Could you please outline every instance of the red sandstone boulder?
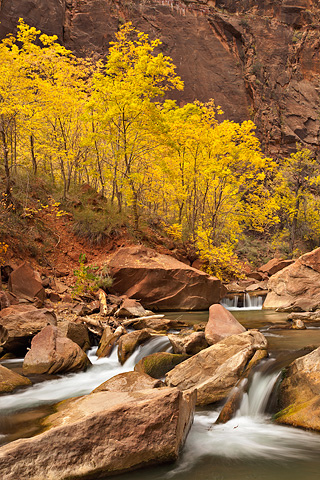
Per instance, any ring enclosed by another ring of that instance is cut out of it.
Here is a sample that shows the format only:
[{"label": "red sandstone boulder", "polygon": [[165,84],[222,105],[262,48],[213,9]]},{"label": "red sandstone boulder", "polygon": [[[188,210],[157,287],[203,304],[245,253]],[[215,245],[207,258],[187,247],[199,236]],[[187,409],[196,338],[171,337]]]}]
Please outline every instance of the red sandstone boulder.
[{"label": "red sandstone boulder", "polygon": [[249,372],[249,365],[253,366],[255,361],[250,364],[251,359],[257,359],[257,352],[261,350],[265,351],[267,347],[267,342],[264,336],[256,330],[250,330],[238,335],[234,335],[224,339],[212,346],[207,348],[176,366],[166,376],[166,384],[172,387],[176,387],[183,391],[188,390],[192,391],[197,390],[197,405],[204,405],[216,402],[226,398],[243,374],[247,375]]},{"label": "red sandstone boulder", "polygon": [[45,291],[42,285],[40,275],[36,272],[29,266],[25,262],[23,264],[11,272],[10,276],[8,286],[10,292],[19,297],[27,299],[32,300],[36,297],[43,302],[45,301],[46,297]]},{"label": "red sandstone boulder", "polygon": [[34,338],[31,344],[31,348],[25,357],[23,364],[23,370],[25,374],[42,374],[44,373],[53,374],[65,372],[73,372],[86,369],[91,363],[84,351],[75,343],[71,340],[61,335],[56,327],[51,325],[46,327],[38,334]]},{"label": "red sandstone boulder", "polygon": [[0,393],[7,393],[11,392],[17,388],[25,386],[30,386],[32,383],[28,378],[24,377],[13,371],[1,365],[0,366]]},{"label": "red sandstone boulder", "polygon": [[0,321],[2,336],[2,341],[0,340],[4,351],[14,353],[18,355],[24,355],[26,350],[30,345],[31,339],[45,327],[50,324],[55,326],[57,323],[56,317],[53,310],[44,308],[42,309],[37,309],[30,305],[14,305],[0,311]]},{"label": "red sandstone boulder", "polygon": [[119,308],[115,313],[115,317],[120,317],[131,318],[144,316],[148,314],[148,310],[147,312],[141,304],[141,303],[134,299],[125,298],[121,304]]},{"label": "red sandstone boulder", "polygon": [[138,330],[121,336],[119,341],[118,350],[118,355],[119,361],[122,365],[129,358],[136,348],[138,346],[144,343],[151,338],[151,335],[147,329],[141,329],[143,330]]},{"label": "red sandstone boulder", "polygon": [[273,259],[272,259],[264,265],[263,265],[257,270],[263,274],[266,274],[270,276],[274,275],[274,274],[295,262],[293,261],[295,260],[286,260],[275,258]]},{"label": "red sandstone boulder", "polygon": [[81,323],[77,323],[65,321],[58,324],[58,329],[62,336],[67,337],[79,346],[85,353],[89,349],[91,345],[87,325]]},{"label": "red sandstone boulder", "polygon": [[31,438],[23,438],[0,448],[0,479],[5,480],[27,480],[52,479],[56,480],[100,478],[147,466],[176,460],[192,423],[196,395],[165,387],[130,392],[118,391],[100,391],[86,396],[68,400],[57,405],[57,412],[46,419],[47,431]]},{"label": "red sandstone boulder", "polygon": [[286,370],[284,378],[279,387],[279,405],[282,410],[276,414],[276,419],[278,423],[301,427],[320,431],[320,347],[312,352],[295,360]]},{"label": "red sandstone boulder", "polygon": [[116,344],[121,336],[127,333],[124,327],[120,326],[114,331],[108,324],[104,329],[103,333],[101,337],[98,349],[96,353],[99,358],[104,357],[108,357],[111,353],[115,344]]},{"label": "red sandstone boulder", "polygon": [[277,273],[270,278],[268,284],[268,288],[269,292],[264,303],[263,308],[278,309],[284,311],[313,311],[320,307],[320,248],[318,248],[300,257],[297,261]]},{"label": "red sandstone boulder", "polygon": [[172,346],[173,350],[175,354],[182,354],[193,355],[198,353],[209,346],[207,341],[205,337],[205,333],[201,331],[197,332],[193,331],[193,332],[188,331],[186,332],[182,332],[178,334],[169,334],[168,337]]},{"label": "red sandstone boulder", "polygon": [[246,330],[236,319],[229,311],[219,304],[215,304],[209,307],[209,318],[205,330],[205,337],[208,343],[208,344],[212,345],[225,338],[232,335],[236,335],[245,332]]},{"label": "red sandstone boulder", "polygon": [[211,304],[219,302],[224,290],[220,280],[195,269],[167,255],[159,254],[153,250],[142,246],[121,248],[111,259],[109,263],[110,275],[115,279],[112,287],[113,291],[139,300],[147,308],[162,310],[206,310]]}]

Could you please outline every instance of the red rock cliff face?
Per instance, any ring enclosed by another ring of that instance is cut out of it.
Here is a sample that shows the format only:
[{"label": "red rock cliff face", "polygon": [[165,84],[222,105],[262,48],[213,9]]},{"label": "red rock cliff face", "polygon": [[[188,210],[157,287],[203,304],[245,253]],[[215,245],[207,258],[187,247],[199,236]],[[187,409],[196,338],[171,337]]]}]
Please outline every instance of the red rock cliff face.
[{"label": "red rock cliff face", "polygon": [[212,97],[225,113],[225,118],[240,121],[250,118],[257,124],[259,135],[265,151],[270,154],[286,153],[295,148],[297,141],[317,151],[320,134],[319,110],[320,38],[320,6],[318,0],[280,0],[276,1],[252,0],[197,0],[185,2],[176,0],[0,0],[0,37],[14,30],[19,17],[49,34],[55,33],[65,45],[79,55],[104,54],[107,50],[108,44],[121,23],[131,20],[136,27],[162,40],[162,51],[172,57],[179,73],[185,82],[185,90],[176,94],[177,102],[192,101],[196,98],[205,101]]}]

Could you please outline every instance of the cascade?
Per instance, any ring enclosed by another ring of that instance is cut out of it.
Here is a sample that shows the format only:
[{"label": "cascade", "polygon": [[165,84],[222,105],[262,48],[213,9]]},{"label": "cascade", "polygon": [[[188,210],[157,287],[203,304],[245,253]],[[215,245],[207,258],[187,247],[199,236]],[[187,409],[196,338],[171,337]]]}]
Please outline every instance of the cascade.
[{"label": "cascade", "polygon": [[[318,454],[320,447],[320,436],[314,433],[274,424],[266,410],[268,406],[282,366],[292,359],[263,360],[250,379],[238,386],[243,388],[242,401],[234,418],[224,424],[214,424],[219,414],[219,409],[209,408],[198,409],[195,414],[194,423],[187,438],[181,457],[176,464],[124,474],[121,478],[125,480],[158,480],[160,470],[162,479],[191,480],[195,477],[206,480],[222,478],[226,480],[237,478],[263,478],[267,480],[299,480],[304,477],[313,480],[318,479]],[[0,410],[3,418],[7,417],[9,424],[12,412],[17,412],[40,405],[53,404],[65,398],[86,394],[114,375],[132,370],[137,362],[145,356],[158,351],[169,351],[170,344],[166,336],[157,336],[138,348],[122,367],[118,361],[116,348],[109,358],[98,359],[96,355],[97,346],[88,351],[92,366],[85,372],[64,375],[54,380],[42,382],[15,394],[0,396]],[[282,476],[284,464],[287,469],[288,464],[292,464],[287,476]],[[260,468],[268,468],[269,476],[260,475]],[[6,436],[0,432],[0,443],[6,443]],[[306,476],[302,475],[305,471],[306,465],[311,465]],[[7,360],[8,364],[17,360]]]},{"label": "cascade", "polygon": [[[115,375],[133,370],[136,363],[142,358],[154,352],[168,350],[171,346],[167,336],[158,336],[151,339],[146,343],[138,347],[122,366],[118,361],[117,348],[114,348],[112,354],[108,357],[98,359],[96,355],[97,347],[94,347],[89,350],[88,355],[92,364],[85,372],[73,373],[64,375],[57,379],[44,381],[27,388],[15,394],[3,395],[0,398],[0,409],[1,415],[28,408],[35,407],[46,404],[53,404],[68,398],[88,394],[95,388]],[[7,364],[3,362],[4,367]]]},{"label": "cascade", "polygon": [[261,310],[263,305],[264,297],[259,295],[251,296],[247,293],[245,293],[241,296],[239,295],[235,295],[231,297],[226,297],[222,299],[220,303],[227,309],[231,311],[242,310]]}]

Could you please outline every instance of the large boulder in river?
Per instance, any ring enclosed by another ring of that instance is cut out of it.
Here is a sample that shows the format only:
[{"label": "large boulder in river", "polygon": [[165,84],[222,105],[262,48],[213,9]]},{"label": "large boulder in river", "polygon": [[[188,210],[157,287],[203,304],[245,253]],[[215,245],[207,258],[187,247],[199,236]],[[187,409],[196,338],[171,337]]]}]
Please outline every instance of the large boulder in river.
[{"label": "large boulder in river", "polygon": [[135,246],[120,249],[111,259],[109,263],[110,274],[114,280],[112,287],[113,291],[139,300],[145,307],[160,310],[207,310],[212,303],[218,303],[224,292],[224,288],[219,279],[191,267],[167,255],[160,254],[153,250],[142,246]]},{"label": "large boulder in river", "polygon": [[320,248],[318,248],[302,256],[295,262],[277,273],[270,278],[268,284],[269,292],[262,307],[268,309],[268,308],[277,309],[284,311],[312,311],[320,307]]},{"label": "large boulder in river", "polygon": [[23,370],[25,374],[55,374],[65,372],[73,372],[83,370],[91,363],[84,351],[78,345],[68,338],[62,336],[57,327],[49,325],[33,338],[30,349],[24,359],[23,366]]},{"label": "large boulder in river", "polygon": [[68,400],[59,404],[57,413],[48,417],[46,423],[50,427],[46,431],[31,438],[25,438],[15,441],[0,448],[0,476],[2,480],[27,480],[52,479],[56,480],[100,478],[147,466],[176,460],[192,422],[196,394],[164,387],[131,392],[117,392],[104,391],[93,393],[87,396]]},{"label": "large boulder in river", "polygon": [[62,336],[67,337],[79,346],[85,353],[89,349],[91,344],[87,325],[81,323],[77,323],[64,321],[58,324],[58,329]]},{"label": "large boulder in river", "polygon": [[209,307],[209,318],[207,324],[205,328],[205,337],[208,343],[208,344],[212,345],[216,343],[226,337],[239,334],[245,332],[246,330],[226,308],[219,304],[215,304]]},{"label": "large boulder in river", "polygon": [[33,383],[27,378],[1,365],[0,366],[0,394],[12,392],[15,388],[29,386]]},{"label": "large boulder in river", "polygon": [[25,263],[24,263],[11,272],[9,279],[8,287],[10,292],[17,296],[25,299],[32,300],[36,297],[44,302],[46,298],[45,290],[42,285],[41,278],[38,272],[35,271],[29,266]]},{"label": "large boulder in river", "polygon": [[214,345],[203,350],[189,359],[178,365],[166,375],[166,384],[173,387],[177,387],[182,390],[197,390],[197,405],[204,405],[219,401],[227,397],[230,392],[237,382],[246,371],[247,375],[247,367],[250,361],[258,350],[266,350],[267,346],[267,342],[264,336],[256,330],[249,330],[249,331],[236,335],[231,336],[224,339]]},{"label": "large boulder in river", "polygon": [[127,372],[121,373],[111,378],[94,389],[93,392],[108,391],[113,391],[130,392],[143,390],[153,388],[158,388],[164,386],[163,382],[161,380],[153,378],[145,373],[141,373],[136,371],[131,371]]},{"label": "large boulder in river", "polygon": [[279,392],[279,406],[281,410],[276,416],[277,422],[289,425],[316,430],[320,430],[320,347],[308,354],[295,360],[287,369],[283,380],[280,385]]},{"label": "large boulder in river", "polygon": [[56,316],[53,310],[44,308],[38,309],[31,305],[14,305],[0,311],[0,345],[2,345],[4,351],[13,353],[17,355],[24,355],[31,342],[31,339],[45,327],[50,324],[55,326],[57,323]]}]

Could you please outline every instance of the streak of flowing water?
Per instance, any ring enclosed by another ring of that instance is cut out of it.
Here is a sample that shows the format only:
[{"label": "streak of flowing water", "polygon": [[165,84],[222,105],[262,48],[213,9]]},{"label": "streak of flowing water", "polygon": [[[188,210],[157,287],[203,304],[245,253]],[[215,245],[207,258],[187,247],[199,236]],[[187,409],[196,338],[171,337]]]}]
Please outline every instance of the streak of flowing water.
[{"label": "streak of flowing water", "polygon": [[[166,474],[168,478],[179,478],[183,474],[184,478],[191,478],[187,472],[192,469],[204,458],[212,457],[219,461],[223,458],[241,461],[255,460],[284,461],[316,458],[320,448],[320,435],[274,424],[270,422],[270,418],[264,413],[274,387],[279,376],[279,372],[274,373],[255,371],[248,392],[244,394],[240,407],[235,417],[224,424],[214,424],[219,415],[219,411],[204,411],[196,413],[193,426],[187,439],[181,460],[176,467]],[[268,362],[272,364],[272,360]]]},{"label": "streak of flowing water", "polygon": [[117,353],[117,349],[114,349],[110,357],[97,359],[96,352],[97,346],[90,350],[88,355],[93,365],[84,372],[69,374],[57,379],[42,382],[15,394],[5,395],[0,397],[0,410],[2,415],[11,412],[46,404],[53,404],[67,398],[88,394],[99,385],[117,374],[133,370],[136,363],[142,358],[152,353],[163,350],[169,347],[169,342],[167,336],[155,337],[145,344],[137,348],[133,355],[121,366],[118,361]]},{"label": "streak of flowing water", "polygon": [[[266,374],[260,370],[254,372],[250,387],[248,392],[244,393],[241,404],[239,409],[238,416],[248,416],[252,417],[263,416],[266,410],[269,399],[280,374],[280,372]],[[275,360],[270,360],[269,363],[271,363]]]},{"label": "streak of flowing water", "polygon": [[248,310],[261,310],[263,305],[264,297],[262,296],[251,296],[246,292],[241,298],[237,295],[235,295],[231,298],[226,297],[222,299],[220,303],[227,309],[231,311],[235,311],[239,310],[243,311]]}]

